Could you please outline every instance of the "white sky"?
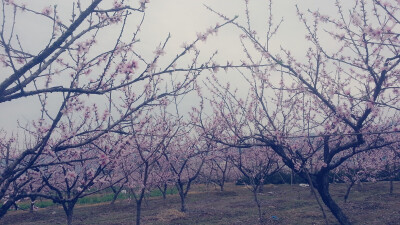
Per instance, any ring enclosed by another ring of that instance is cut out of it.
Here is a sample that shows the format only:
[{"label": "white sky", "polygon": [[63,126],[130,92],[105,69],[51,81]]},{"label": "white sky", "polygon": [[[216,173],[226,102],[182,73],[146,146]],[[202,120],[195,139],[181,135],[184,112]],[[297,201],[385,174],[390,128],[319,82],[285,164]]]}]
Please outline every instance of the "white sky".
[{"label": "white sky", "polygon": [[[243,22],[245,17],[243,0],[150,0],[146,13],[146,18],[140,35],[142,51],[152,55],[155,47],[167,37],[170,32],[172,37],[167,49],[167,54],[174,56],[182,43],[194,40],[197,32],[204,32],[207,28],[223,21],[214,14],[206,9],[203,4],[209,5],[214,9],[232,18],[236,15],[239,15],[238,21]],[[273,7],[273,12],[276,24],[282,17],[284,21],[278,34],[278,38],[273,41],[273,47],[277,52],[281,45],[292,50],[295,55],[301,56],[307,47],[304,43],[304,28],[299,22],[296,14],[295,3],[305,12],[308,8],[320,8],[323,13],[337,13],[333,10],[333,1],[327,0],[275,0]],[[237,62],[242,56],[242,49],[238,40],[239,33],[231,25],[221,29],[218,35],[211,38],[197,47],[208,57],[213,51],[218,50],[219,54],[217,58],[223,65],[227,60]],[[28,101],[23,99],[7,103],[2,103],[0,107],[0,127],[9,130],[15,128],[17,119],[23,124],[38,116],[37,103],[32,97]],[[22,17],[17,22],[17,31],[20,35],[24,47],[35,53],[44,47],[48,40],[48,24],[37,17]],[[267,20],[267,1],[250,0],[252,27],[259,31],[260,36],[264,33]],[[18,2],[26,2],[28,6],[41,11],[46,5],[57,4],[58,11],[65,16],[70,16],[72,1],[64,0],[14,0]],[[223,75],[232,82],[239,82],[235,74]],[[5,75],[4,68],[0,67],[0,71]],[[113,0],[107,0],[110,4]]]}]

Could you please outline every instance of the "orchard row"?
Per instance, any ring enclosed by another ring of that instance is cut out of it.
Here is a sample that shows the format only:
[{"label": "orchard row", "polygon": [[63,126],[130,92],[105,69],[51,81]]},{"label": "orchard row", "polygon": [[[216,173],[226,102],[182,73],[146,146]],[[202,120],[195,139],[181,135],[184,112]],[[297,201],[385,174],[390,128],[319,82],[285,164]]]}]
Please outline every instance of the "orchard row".
[{"label": "orchard row", "polygon": [[[264,28],[259,28],[259,20],[253,21],[253,2],[243,1],[244,15],[231,18],[209,7],[210,13],[217,16],[220,22],[197,34],[193,41],[184,44],[173,53],[167,52],[170,36],[149,52],[139,39],[149,0],[131,1],[77,1],[39,8],[37,3],[24,4],[22,0],[2,0],[2,21],[0,37],[0,59],[3,75],[0,81],[0,104],[9,107],[35,103],[36,107],[22,115],[16,124],[17,130],[3,129],[0,134],[0,198],[3,203],[0,207],[0,219],[18,200],[42,198],[50,199],[63,206],[69,224],[73,223],[73,211],[78,199],[111,187],[117,194],[125,188],[133,191],[137,205],[136,224],[140,224],[141,206],[145,193],[157,188],[165,191],[167,186],[172,184],[177,187],[181,200],[181,210],[186,211],[185,199],[192,183],[201,174],[223,187],[225,179],[245,176],[251,186],[258,207],[257,193],[263,180],[281,170],[293,172],[307,181],[323,212],[323,203],[341,224],[351,224],[350,219],[330,195],[329,188],[332,173],[349,184],[348,194],[352,186],[359,181],[380,178],[392,179],[399,174],[399,118],[400,8],[399,1],[361,0],[331,2],[336,11],[303,10],[296,4],[297,19],[304,26],[305,37],[292,35],[302,50],[288,49],[279,40],[283,38],[279,32],[284,21],[275,19],[273,1],[268,1]],[[221,29],[230,29],[239,36],[238,44],[231,47],[243,51],[238,63],[232,57],[220,62],[216,52],[205,56],[202,52]],[[34,20],[42,28],[47,30],[47,35],[40,49],[28,44],[35,38],[20,21]],[[35,116],[30,122],[22,122],[29,116]],[[223,78],[223,72],[228,74],[229,81]]]}]

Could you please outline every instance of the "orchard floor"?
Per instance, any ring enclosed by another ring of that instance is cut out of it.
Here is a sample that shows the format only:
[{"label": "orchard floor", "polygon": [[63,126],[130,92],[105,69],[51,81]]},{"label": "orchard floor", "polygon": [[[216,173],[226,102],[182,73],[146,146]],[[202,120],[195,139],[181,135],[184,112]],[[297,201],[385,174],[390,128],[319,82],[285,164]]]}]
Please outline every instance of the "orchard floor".
[{"label": "orchard floor", "polygon": [[[178,194],[169,195],[165,201],[159,197],[150,198],[143,204],[142,215],[142,224],[226,224],[249,225],[258,223],[257,210],[250,191],[244,186],[237,186],[233,184],[227,184],[224,192],[217,191],[213,186],[195,185],[189,193],[187,199],[188,212],[184,213],[179,212],[180,203]],[[344,210],[354,224],[374,224],[378,225],[389,224],[400,224],[400,182],[395,183],[393,195],[389,195],[389,185],[387,182],[365,183],[360,187],[354,187],[347,203],[342,202],[345,190],[345,184],[331,184],[331,192],[333,196]],[[309,189],[295,185],[265,185],[263,193],[259,194],[262,201],[262,208],[268,224],[308,224],[325,224],[322,214],[314,198]],[[74,224],[111,225],[124,225],[134,224],[135,218],[135,204],[122,199],[113,206],[107,203],[92,205],[77,205],[74,212]],[[0,224],[7,225],[38,225],[47,224],[51,225],[66,224],[65,215],[61,207],[54,206],[31,213],[24,211],[11,211],[4,218],[0,220]],[[325,208],[330,224],[338,224],[330,212]],[[270,216],[276,216],[277,220],[272,220]]]}]

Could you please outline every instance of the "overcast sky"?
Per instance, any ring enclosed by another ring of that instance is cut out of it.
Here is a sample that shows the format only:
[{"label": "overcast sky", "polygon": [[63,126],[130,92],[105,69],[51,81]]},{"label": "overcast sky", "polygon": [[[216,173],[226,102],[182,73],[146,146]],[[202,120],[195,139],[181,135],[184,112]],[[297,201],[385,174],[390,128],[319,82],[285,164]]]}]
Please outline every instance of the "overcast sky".
[{"label": "overcast sky", "polygon": [[[146,18],[140,35],[142,52],[152,55],[156,46],[166,38],[169,32],[172,37],[167,49],[167,54],[175,55],[183,42],[190,42],[194,40],[197,32],[204,32],[207,28],[223,21],[216,15],[205,8],[204,3],[231,18],[238,14],[238,22],[245,22],[244,0],[150,0],[146,13]],[[278,38],[273,41],[273,47],[277,52],[281,45],[292,50],[295,55],[302,55],[307,47],[304,43],[304,28],[298,20],[295,4],[298,4],[299,8],[304,11],[310,8],[314,9],[318,8],[324,13],[336,13],[332,9],[334,1],[324,0],[275,0],[273,7],[273,14],[276,24],[282,17],[284,21],[278,34]],[[221,29],[217,36],[212,37],[206,43],[202,43],[197,47],[207,56],[216,50],[220,51],[217,59],[224,63],[229,59],[238,62],[242,55],[242,49],[238,40],[239,32],[232,26],[228,26]],[[20,17],[16,25],[24,47],[34,52],[40,51],[48,41],[48,24],[37,17]],[[0,127],[8,130],[14,128],[17,120],[24,123],[38,116],[37,110],[29,110],[37,104],[31,97],[29,101],[20,100],[2,104],[0,112]],[[267,1],[249,0],[250,4],[252,27],[259,31],[260,37],[265,31],[267,16]],[[18,2],[26,2],[28,6],[40,11],[47,5],[56,4],[59,12],[66,18],[71,14],[71,1],[63,0],[14,0]],[[235,76],[226,77],[235,83]]]}]

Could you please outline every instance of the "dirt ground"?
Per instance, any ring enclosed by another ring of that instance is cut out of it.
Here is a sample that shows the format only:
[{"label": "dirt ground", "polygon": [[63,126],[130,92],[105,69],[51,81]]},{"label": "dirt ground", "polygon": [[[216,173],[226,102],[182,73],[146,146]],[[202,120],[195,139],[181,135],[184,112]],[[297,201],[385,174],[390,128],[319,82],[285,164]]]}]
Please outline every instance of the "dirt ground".
[{"label": "dirt ground", "polygon": [[[228,183],[224,192],[220,192],[212,186],[195,185],[187,198],[188,211],[185,213],[179,212],[180,204],[178,195],[169,195],[165,201],[159,197],[150,198],[143,204],[142,215],[142,224],[160,225],[165,224],[224,224],[228,225],[258,224],[257,209],[250,191],[244,186],[238,186]],[[347,203],[343,201],[345,190],[345,184],[331,184],[331,193],[354,224],[374,224],[379,225],[400,224],[400,182],[395,183],[394,193],[389,195],[389,185],[386,181],[377,183],[365,183],[361,186],[353,188]],[[325,224],[321,211],[309,189],[295,185],[291,186],[286,185],[265,185],[260,196],[262,203],[263,216],[268,224]],[[78,205],[74,212],[74,224],[113,225],[125,225],[134,224],[135,218],[135,201],[121,200],[112,206],[108,203],[104,203],[92,205]],[[66,218],[63,209],[59,206],[41,209],[32,213],[25,211],[10,211],[5,217],[0,220],[0,224],[7,225],[40,225],[47,224],[51,225],[66,224]],[[325,208],[330,224],[337,224],[335,218],[330,214],[329,210]]]}]

